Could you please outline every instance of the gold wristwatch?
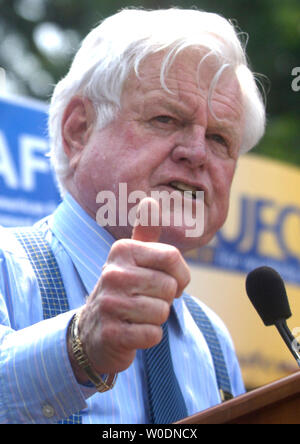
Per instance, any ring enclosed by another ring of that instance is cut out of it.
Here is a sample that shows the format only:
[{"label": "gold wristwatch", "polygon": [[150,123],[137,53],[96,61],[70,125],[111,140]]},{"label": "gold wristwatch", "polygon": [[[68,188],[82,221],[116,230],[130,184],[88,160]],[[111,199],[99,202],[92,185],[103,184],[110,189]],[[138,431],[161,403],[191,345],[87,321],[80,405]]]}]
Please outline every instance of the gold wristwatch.
[{"label": "gold wristwatch", "polygon": [[82,343],[79,337],[78,327],[78,323],[81,311],[79,310],[74,316],[71,321],[70,330],[72,346],[73,355],[78,365],[86,374],[88,378],[93,384],[96,388],[101,393],[109,390],[113,388],[115,384],[117,378],[117,374],[105,375],[104,379],[94,371],[85,352],[84,351]]}]

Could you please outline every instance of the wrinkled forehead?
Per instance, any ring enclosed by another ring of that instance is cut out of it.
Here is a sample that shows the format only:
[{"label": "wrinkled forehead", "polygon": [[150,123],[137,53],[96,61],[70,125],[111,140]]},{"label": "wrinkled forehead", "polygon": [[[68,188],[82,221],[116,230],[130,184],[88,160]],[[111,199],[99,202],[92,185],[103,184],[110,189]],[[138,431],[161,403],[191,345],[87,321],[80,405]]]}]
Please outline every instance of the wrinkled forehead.
[{"label": "wrinkled forehead", "polygon": [[140,95],[146,94],[150,91],[161,91],[166,96],[172,97],[181,100],[183,95],[194,96],[195,100],[200,96],[206,100],[210,108],[215,96],[227,97],[227,99],[239,104],[238,107],[243,109],[243,99],[239,82],[233,67],[225,63],[223,59],[205,48],[187,48],[181,51],[177,54],[170,55],[167,51],[151,54],[141,61],[137,72],[132,71],[124,86],[123,93],[123,98],[127,98],[131,95]]},{"label": "wrinkled forehead", "polygon": [[187,82],[189,85],[194,84],[197,89],[211,91],[217,87],[226,88],[226,84],[231,88],[235,83],[235,89],[239,90],[239,83],[234,68],[224,61],[222,57],[212,51],[202,47],[188,47],[178,52],[167,50],[148,55],[139,64],[137,70],[132,70],[124,87],[138,83],[143,84],[143,82],[160,83],[160,87],[166,91],[171,93],[176,82]]}]

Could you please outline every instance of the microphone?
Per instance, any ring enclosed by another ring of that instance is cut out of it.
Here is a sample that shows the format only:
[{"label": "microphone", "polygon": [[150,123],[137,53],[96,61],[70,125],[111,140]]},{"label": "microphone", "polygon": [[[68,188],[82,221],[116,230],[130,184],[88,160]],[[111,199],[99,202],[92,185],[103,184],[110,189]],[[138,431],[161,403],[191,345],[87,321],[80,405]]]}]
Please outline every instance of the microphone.
[{"label": "microphone", "polygon": [[290,308],[288,299],[284,283],[280,275],[274,269],[264,266],[255,269],[248,274],[246,281],[246,290],[249,298],[262,320],[266,326],[275,325],[278,331],[296,360],[300,368],[300,346],[287,326],[286,319],[290,318],[292,314]]}]

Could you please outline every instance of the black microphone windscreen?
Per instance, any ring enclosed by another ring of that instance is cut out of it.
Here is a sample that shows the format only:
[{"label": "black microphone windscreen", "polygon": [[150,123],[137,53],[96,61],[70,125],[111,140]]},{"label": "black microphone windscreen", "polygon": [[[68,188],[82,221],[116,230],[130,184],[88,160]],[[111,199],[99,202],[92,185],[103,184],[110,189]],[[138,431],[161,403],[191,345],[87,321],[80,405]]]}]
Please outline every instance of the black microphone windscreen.
[{"label": "black microphone windscreen", "polygon": [[272,268],[264,266],[265,267],[260,267],[250,272],[247,277],[246,282],[246,290],[249,298],[266,326],[273,325],[279,320],[287,319],[291,316],[291,312],[286,292],[284,283],[280,275]]}]

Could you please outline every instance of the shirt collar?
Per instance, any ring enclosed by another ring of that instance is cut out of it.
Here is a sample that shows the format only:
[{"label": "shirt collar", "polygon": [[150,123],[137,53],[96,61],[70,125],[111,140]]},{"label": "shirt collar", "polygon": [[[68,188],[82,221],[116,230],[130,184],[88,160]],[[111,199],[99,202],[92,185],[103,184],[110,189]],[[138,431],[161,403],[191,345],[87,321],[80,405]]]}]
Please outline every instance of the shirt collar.
[{"label": "shirt collar", "polygon": [[67,251],[73,262],[89,295],[97,282],[112,245],[115,240],[111,234],[102,227],[98,225],[96,221],[90,217],[72,197],[70,194],[66,194],[63,201],[53,214],[51,225],[52,231]]},{"label": "shirt collar", "polygon": [[[88,294],[92,292],[102,272],[102,268],[105,263],[112,245],[115,241],[115,238],[84,211],[80,205],[75,201],[71,195],[67,193],[62,202],[55,211],[49,222],[52,231],[68,253],[77,271]],[[174,325],[179,335],[184,330],[184,326],[181,321],[183,313],[183,298],[179,298],[174,300],[173,304],[175,317],[177,320]]]}]

